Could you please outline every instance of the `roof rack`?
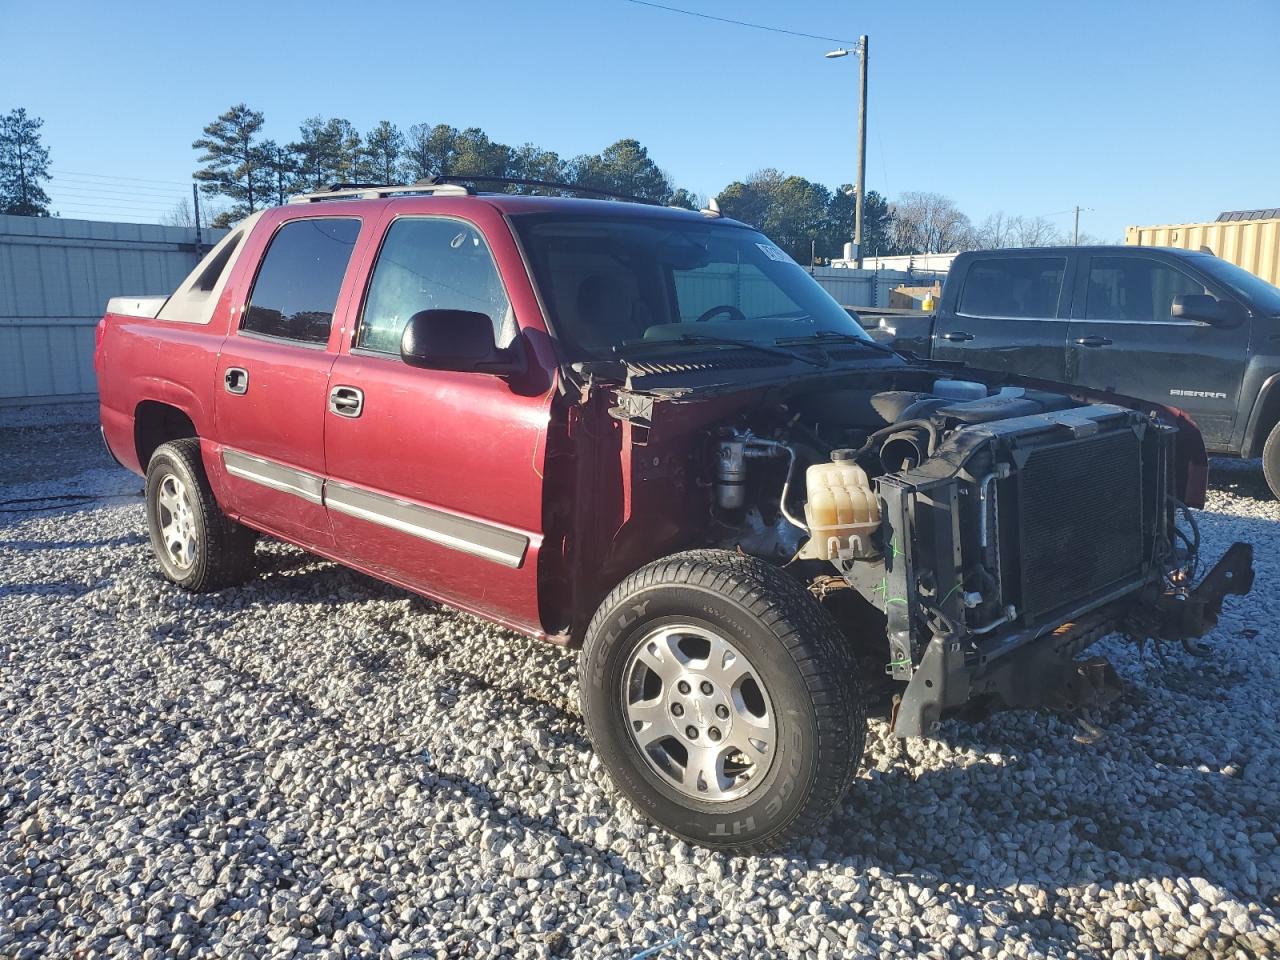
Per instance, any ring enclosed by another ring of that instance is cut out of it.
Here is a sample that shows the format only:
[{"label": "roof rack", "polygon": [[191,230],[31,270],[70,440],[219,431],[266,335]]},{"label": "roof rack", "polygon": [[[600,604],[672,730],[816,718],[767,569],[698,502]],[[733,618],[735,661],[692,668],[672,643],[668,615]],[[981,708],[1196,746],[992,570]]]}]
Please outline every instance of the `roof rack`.
[{"label": "roof rack", "polygon": [[407,185],[394,185],[354,182],[341,182],[330,185],[326,190],[292,196],[288,202],[294,204],[339,200],[379,199],[397,195],[428,194],[456,196],[473,195],[477,192],[467,184],[482,183],[545,188],[649,205],[660,205],[655,201],[633,195],[577,184],[536,179],[464,174],[432,176]]},{"label": "roof rack", "polygon": [[288,202],[294,204],[341,200],[377,199],[403,194],[432,194],[456,196],[474,195],[475,191],[457,183],[437,182],[437,178],[428,178],[411,185],[394,185],[359,183],[336,183],[323,191],[297,195],[290,198]]},{"label": "roof rack", "polygon": [[450,174],[431,177],[418,182],[422,184],[442,184],[494,183],[504,185],[537,187],[560,190],[649,205],[659,205],[656,201],[634,195],[578,184],[534,179],[498,176]]}]

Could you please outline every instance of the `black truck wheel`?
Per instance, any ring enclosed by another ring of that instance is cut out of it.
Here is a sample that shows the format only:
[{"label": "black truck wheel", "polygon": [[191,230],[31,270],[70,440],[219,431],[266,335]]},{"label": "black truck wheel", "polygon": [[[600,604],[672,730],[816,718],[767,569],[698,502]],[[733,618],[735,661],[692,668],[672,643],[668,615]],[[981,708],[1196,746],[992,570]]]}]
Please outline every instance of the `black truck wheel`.
[{"label": "black truck wheel", "polygon": [[193,592],[214,591],[242,582],[254,573],[254,548],[257,537],[255,532],[233,521],[223,513],[213,496],[204,468],[198,438],[187,438],[165,443],[157,448],[149,462],[146,480],[146,507],[151,544],[165,577],[177,585]]},{"label": "black truck wheel", "polygon": [[756,853],[775,850],[811,830],[834,809],[856,772],[865,742],[865,704],[851,658],[836,623],[798,582],[764,561],[724,551],[702,550],[673,555],[636,571],[610,593],[589,625],[581,660],[582,708],[595,749],[619,790],[647,817],[687,841],[715,848]]},{"label": "black truck wheel", "polygon": [[1272,493],[1276,498],[1280,499],[1280,423],[1276,424],[1270,432],[1264,445],[1262,460],[1265,480]]}]

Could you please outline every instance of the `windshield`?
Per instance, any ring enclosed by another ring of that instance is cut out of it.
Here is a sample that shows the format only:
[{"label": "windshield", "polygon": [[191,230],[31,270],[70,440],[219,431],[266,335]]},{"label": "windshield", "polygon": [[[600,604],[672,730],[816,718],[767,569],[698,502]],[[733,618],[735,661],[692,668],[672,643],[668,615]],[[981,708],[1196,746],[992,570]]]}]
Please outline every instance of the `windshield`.
[{"label": "windshield", "polygon": [[1238,266],[1208,254],[1198,256],[1197,266],[1246,301],[1251,308],[1270,316],[1280,316],[1280,289]]},{"label": "windshield", "polygon": [[642,340],[655,346],[664,342],[678,348],[692,338],[722,338],[771,345],[780,339],[841,335],[870,341],[870,337],[800,266],[759,232],[733,225],[671,219],[621,219],[602,216],[549,214],[513,217],[566,360],[599,359],[614,356],[615,348]]}]

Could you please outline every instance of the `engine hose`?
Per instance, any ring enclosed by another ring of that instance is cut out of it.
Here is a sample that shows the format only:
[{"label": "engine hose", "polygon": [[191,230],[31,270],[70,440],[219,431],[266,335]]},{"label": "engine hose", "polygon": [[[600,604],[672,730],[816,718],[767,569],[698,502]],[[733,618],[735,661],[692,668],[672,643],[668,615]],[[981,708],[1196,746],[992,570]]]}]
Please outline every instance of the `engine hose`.
[{"label": "engine hose", "polygon": [[[932,456],[938,445],[938,437],[937,428],[929,419],[911,419],[897,422],[871,433],[862,445],[850,454],[842,455],[839,459],[856,461],[871,450],[879,439],[912,427],[923,429],[929,436],[928,456]],[[833,451],[833,458],[837,452],[844,454],[844,451]]]},{"label": "engine hose", "polygon": [[[1198,522],[1188,506],[1177,499],[1170,498],[1177,509],[1185,518],[1193,533],[1193,540],[1188,545],[1190,552],[1189,560],[1190,574],[1193,581],[1198,570],[1199,556],[1201,541],[1201,535]],[[1185,534],[1178,530],[1175,522],[1175,531],[1185,539]]]}]

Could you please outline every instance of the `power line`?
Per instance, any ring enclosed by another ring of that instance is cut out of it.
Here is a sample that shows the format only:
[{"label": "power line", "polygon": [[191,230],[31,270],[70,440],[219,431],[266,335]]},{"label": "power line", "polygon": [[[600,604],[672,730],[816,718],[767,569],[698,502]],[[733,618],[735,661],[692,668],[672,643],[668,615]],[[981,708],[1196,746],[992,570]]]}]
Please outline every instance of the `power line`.
[{"label": "power line", "polygon": [[54,193],[93,198],[107,198],[132,201],[140,203],[161,203],[184,198],[184,193],[176,191],[167,195],[146,195],[127,192],[119,192],[110,189],[102,190],[95,190],[64,186],[54,183],[49,187]]},{"label": "power line", "polygon": [[845,44],[851,44],[855,42],[851,40],[811,34],[780,28],[678,8],[644,0],[625,0],[625,2],[679,14],[772,32],[805,38]]},{"label": "power line", "polygon": [[189,192],[189,185],[185,189],[180,187],[141,186],[123,181],[95,181],[63,176],[55,176],[51,179],[55,186],[65,184],[76,188],[87,189],[119,189],[138,194],[157,194],[170,195]]},{"label": "power line", "polygon": [[77,193],[66,188],[60,189],[53,187],[49,189],[55,196],[67,197],[69,201],[86,203],[100,201],[119,201],[121,206],[172,206],[189,198],[181,195],[170,197],[135,197],[123,196],[118,193]]},{"label": "power line", "polygon": [[141,210],[171,210],[180,205],[179,203],[141,203],[125,200],[118,200],[110,198],[98,198],[78,196],[63,196],[56,193],[52,196],[55,202],[67,205],[101,208],[112,208],[124,210],[136,209]]},{"label": "power line", "polygon": [[140,178],[99,174],[77,171],[51,169],[51,173],[55,175],[65,175],[113,180],[123,180],[140,183],[159,184],[189,188],[191,181],[172,181],[149,178]]}]

